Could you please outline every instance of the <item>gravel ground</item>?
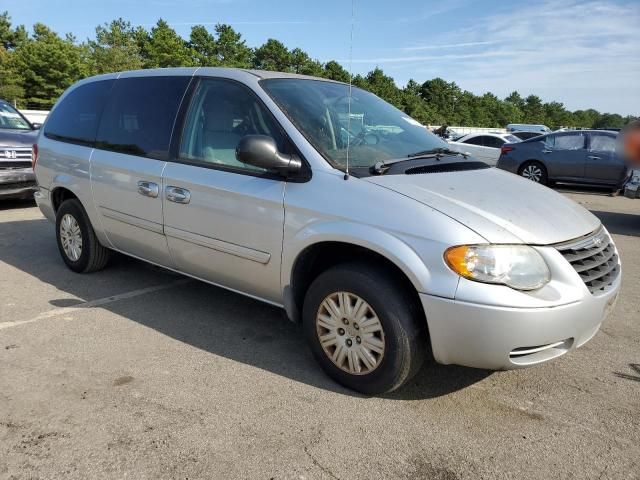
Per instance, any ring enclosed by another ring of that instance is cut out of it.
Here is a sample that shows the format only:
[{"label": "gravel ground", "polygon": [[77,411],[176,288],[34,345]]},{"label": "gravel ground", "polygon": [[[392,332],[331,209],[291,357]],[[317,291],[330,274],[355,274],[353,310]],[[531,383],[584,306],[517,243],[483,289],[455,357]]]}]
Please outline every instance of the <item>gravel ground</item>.
[{"label": "gravel ground", "polygon": [[553,478],[602,479],[640,479],[640,200],[606,196],[597,191],[563,191],[600,217],[613,235],[623,260],[624,285],[616,308],[597,336],[582,348],[551,363],[525,370],[498,372],[428,365],[407,388],[388,396],[367,398],[344,389],[329,380],[315,364],[297,326],[285,320],[280,310],[121,256],[105,271],[83,277],[68,271],[59,257],[52,227],[30,202],[3,202],[0,206],[0,479],[172,478],[323,478],[530,479]]}]

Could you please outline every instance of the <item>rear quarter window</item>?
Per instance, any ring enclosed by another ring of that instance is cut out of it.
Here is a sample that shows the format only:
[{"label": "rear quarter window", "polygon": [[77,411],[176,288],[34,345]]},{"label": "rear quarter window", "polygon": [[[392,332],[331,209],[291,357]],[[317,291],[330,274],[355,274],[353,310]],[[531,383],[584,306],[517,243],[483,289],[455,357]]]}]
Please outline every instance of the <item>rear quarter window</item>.
[{"label": "rear quarter window", "polygon": [[67,94],[49,115],[44,128],[44,135],[49,138],[62,141],[90,145],[94,142],[102,110],[115,80],[103,80],[80,85]]},{"label": "rear quarter window", "polygon": [[175,118],[183,96],[191,77],[182,76],[180,77],[139,77],[118,79],[112,90],[111,96],[105,107],[98,131],[96,143],[96,148],[163,160],[168,159],[171,136]]}]

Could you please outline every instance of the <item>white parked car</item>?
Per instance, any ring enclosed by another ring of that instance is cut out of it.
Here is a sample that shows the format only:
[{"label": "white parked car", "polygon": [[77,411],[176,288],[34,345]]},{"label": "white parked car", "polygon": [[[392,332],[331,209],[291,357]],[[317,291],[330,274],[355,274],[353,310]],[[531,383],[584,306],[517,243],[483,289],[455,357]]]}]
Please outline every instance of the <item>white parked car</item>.
[{"label": "white parked car", "polygon": [[511,134],[495,133],[471,133],[449,142],[450,149],[456,151],[463,153],[467,153],[476,158],[492,166],[495,166],[500,156],[502,146],[506,143],[516,143],[521,141],[519,138]]}]

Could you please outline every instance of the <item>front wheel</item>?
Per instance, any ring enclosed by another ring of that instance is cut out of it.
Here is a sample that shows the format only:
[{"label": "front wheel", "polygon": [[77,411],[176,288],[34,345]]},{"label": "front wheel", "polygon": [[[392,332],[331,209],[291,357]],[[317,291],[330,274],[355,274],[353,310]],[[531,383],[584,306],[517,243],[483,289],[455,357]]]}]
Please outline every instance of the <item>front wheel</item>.
[{"label": "front wheel", "polygon": [[78,273],[87,273],[101,270],[108,262],[110,251],[99,243],[94,232],[88,217],[80,201],[76,199],[70,199],[63,202],[56,214],[56,229],[58,248],[65,264],[72,270]]},{"label": "front wheel", "polygon": [[379,394],[394,390],[401,386],[417,372],[422,364],[427,350],[426,325],[424,318],[411,297],[386,272],[360,264],[350,264],[333,267],[321,274],[311,285],[306,295],[303,310],[303,327],[314,356],[328,375],[344,386],[366,394]]},{"label": "front wheel", "polygon": [[519,171],[519,175],[531,181],[545,185],[548,183],[548,177],[546,168],[541,163],[533,161],[528,161],[523,164]]}]

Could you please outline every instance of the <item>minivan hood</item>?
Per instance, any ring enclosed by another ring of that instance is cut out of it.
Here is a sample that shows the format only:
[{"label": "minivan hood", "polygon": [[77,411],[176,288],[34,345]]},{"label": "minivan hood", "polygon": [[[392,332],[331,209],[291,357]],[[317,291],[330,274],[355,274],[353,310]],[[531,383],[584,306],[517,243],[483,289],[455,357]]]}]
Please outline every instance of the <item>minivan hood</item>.
[{"label": "minivan hood", "polygon": [[31,148],[36,141],[38,132],[37,130],[29,130],[7,129],[0,129],[0,146],[6,146],[22,148]]},{"label": "minivan hood", "polygon": [[577,203],[550,189],[510,173],[493,168],[458,172],[417,174],[398,174],[367,177],[363,179],[412,198],[462,223],[492,243],[524,243],[536,245],[553,244],[573,239],[591,233],[599,227],[600,220]]}]

